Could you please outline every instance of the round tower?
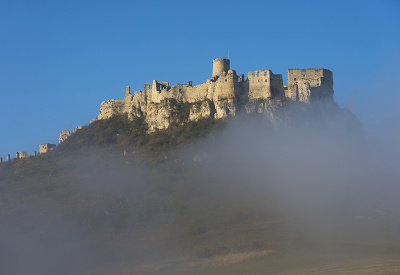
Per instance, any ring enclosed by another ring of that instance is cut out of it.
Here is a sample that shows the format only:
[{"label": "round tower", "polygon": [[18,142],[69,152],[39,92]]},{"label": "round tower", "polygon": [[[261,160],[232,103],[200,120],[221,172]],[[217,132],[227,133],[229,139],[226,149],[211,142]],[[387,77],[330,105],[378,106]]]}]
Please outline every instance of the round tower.
[{"label": "round tower", "polygon": [[212,77],[218,76],[222,74],[223,72],[227,73],[230,69],[230,60],[228,59],[214,59],[213,62],[213,68]]}]

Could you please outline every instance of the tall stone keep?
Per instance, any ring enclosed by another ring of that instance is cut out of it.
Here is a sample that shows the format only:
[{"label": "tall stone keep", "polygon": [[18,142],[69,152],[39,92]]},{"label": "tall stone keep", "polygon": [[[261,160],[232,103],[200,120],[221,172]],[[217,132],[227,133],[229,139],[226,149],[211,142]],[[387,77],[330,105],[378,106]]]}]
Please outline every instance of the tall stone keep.
[{"label": "tall stone keep", "polygon": [[220,75],[224,73],[226,74],[230,69],[230,60],[228,59],[214,59],[213,62],[213,68],[212,77],[220,76]]}]

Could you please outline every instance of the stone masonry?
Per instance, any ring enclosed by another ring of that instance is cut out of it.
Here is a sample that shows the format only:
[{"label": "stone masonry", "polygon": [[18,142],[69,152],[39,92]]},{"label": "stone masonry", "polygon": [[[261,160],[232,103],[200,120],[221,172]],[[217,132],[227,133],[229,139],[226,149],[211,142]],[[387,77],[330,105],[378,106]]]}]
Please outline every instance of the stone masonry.
[{"label": "stone masonry", "polygon": [[59,140],[59,143],[61,143],[67,139],[70,135],[70,133],[69,129],[67,129],[60,132]]},{"label": "stone masonry", "polygon": [[124,100],[108,100],[101,103],[100,110],[98,118],[92,121],[108,118],[115,114],[127,113],[130,119],[144,116],[149,128],[149,132],[168,128],[172,120],[172,115],[175,104],[191,103],[189,121],[196,121],[202,118],[214,118],[218,119],[233,116],[240,112],[251,113],[264,113],[269,112],[271,108],[282,105],[282,100],[288,100],[309,103],[320,100],[333,101],[333,77],[332,72],[326,69],[288,69],[288,85],[283,85],[282,75],[274,73],[270,70],[261,70],[248,72],[246,79],[244,75],[237,75],[236,71],[230,69],[230,59],[214,59],[213,64],[212,77],[202,84],[193,86],[191,80],[186,84],[179,84],[170,86],[168,82],[159,82],[155,80],[150,83],[144,83],[144,91],[137,91],[131,94],[130,87],[126,87]]},{"label": "stone masonry", "polygon": [[52,149],[56,147],[56,145],[55,144],[51,144],[48,143],[44,144],[40,144],[39,147],[39,154],[43,154],[47,153],[52,150]]}]

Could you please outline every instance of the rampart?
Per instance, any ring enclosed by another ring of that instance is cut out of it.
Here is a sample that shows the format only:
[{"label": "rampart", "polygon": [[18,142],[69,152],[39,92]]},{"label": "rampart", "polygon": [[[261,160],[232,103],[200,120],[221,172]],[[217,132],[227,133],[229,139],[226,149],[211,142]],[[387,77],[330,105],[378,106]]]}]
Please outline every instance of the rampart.
[{"label": "rampart", "polygon": [[149,126],[149,132],[168,128],[171,122],[171,115],[175,105],[181,103],[192,103],[188,120],[197,120],[201,118],[224,118],[228,116],[233,116],[241,112],[263,112],[272,106],[281,105],[282,100],[289,100],[310,103],[317,100],[333,100],[333,77],[331,71],[324,69],[288,69],[288,85],[283,84],[282,74],[275,74],[269,69],[248,72],[246,80],[244,74],[237,75],[235,70],[230,70],[230,59],[213,59],[212,77],[204,83],[193,86],[192,80],[186,83],[170,86],[168,82],[161,82],[155,81],[143,84],[143,91],[137,91],[131,94],[130,87],[126,87],[124,100],[108,100],[101,103],[98,119],[108,118],[115,114],[127,113],[130,119],[144,116]]}]

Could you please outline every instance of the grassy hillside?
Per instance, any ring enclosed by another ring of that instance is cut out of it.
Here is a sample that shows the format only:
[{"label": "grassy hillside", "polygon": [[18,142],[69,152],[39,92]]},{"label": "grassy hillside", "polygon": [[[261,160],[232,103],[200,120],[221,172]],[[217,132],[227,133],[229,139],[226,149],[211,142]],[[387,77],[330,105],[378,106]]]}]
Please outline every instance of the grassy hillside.
[{"label": "grassy hillside", "polygon": [[126,113],[121,115],[115,115],[111,118],[96,121],[86,126],[74,133],[63,143],[57,147],[57,151],[71,151],[83,148],[97,147],[103,145],[112,145],[118,148],[138,148],[150,151],[157,151],[171,149],[194,140],[205,137],[209,134],[223,126],[225,122],[222,120],[206,119],[202,119],[196,122],[181,123],[179,119],[172,123],[168,129],[155,132],[151,134],[147,134],[148,127],[143,117],[137,117],[130,121]]}]

